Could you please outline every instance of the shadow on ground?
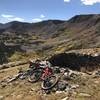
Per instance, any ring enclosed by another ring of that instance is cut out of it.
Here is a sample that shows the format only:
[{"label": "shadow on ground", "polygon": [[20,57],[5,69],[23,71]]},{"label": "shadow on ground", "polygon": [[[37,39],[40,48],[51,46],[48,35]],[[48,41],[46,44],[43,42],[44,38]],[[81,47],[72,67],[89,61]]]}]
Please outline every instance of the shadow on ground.
[{"label": "shadow on ground", "polygon": [[94,70],[98,68],[100,64],[100,56],[96,56],[96,57],[89,55],[84,55],[72,53],[63,53],[56,55],[52,56],[49,60],[50,61],[52,65],[56,66],[67,67],[73,70],[78,70],[79,71],[83,68],[90,71]]}]

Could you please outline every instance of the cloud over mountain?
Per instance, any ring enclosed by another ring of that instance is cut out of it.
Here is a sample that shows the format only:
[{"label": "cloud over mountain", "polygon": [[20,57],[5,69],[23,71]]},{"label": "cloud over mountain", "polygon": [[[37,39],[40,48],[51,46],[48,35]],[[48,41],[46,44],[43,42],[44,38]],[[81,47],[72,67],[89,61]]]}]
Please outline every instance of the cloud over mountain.
[{"label": "cloud over mountain", "polygon": [[96,3],[100,3],[100,0],[81,0],[83,4],[88,5],[92,5]]},{"label": "cloud over mountain", "polygon": [[31,20],[34,22],[39,22],[43,20],[39,18],[35,18]]},{"label": "cloud over mountain", "polygon": [[24,19],[23,18],[12,15],[5,14],[1,14],[2,20],[5,20],[9,22],[10,21],[24,21]]}]

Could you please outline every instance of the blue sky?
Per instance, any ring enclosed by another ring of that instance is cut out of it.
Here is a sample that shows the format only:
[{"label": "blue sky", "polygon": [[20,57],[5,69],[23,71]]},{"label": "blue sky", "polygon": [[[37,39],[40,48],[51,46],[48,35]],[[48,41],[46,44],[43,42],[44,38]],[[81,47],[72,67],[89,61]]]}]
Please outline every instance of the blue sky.
[{"label": "blue sky", "polygon": [[20,21],[24,22],[22,21],[29,22],[38,22],[43,20],[54,19],[67,20],[72,17],[76,15],[83,14],[100,14],[100,0],[0,0],[0,23],[5,23],[11,21]]}]

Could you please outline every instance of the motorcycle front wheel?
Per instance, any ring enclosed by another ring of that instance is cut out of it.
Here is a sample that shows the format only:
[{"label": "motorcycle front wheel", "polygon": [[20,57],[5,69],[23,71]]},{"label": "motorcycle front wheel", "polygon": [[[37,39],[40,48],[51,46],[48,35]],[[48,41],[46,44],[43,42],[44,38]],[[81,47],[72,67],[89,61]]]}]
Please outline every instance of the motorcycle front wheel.
[{"label": "motorcycle front wheel", "polygon": [[57,83],[59,79],[57,76],[53,75],[52,76],[46,77],[41,84],[41,88],[44,90],[48,90],[54,87]]}]

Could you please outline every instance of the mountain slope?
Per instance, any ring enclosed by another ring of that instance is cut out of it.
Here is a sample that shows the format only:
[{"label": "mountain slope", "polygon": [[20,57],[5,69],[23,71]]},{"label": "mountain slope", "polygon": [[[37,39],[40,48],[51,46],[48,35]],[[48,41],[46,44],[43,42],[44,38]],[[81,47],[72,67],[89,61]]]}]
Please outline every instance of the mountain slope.
[{"label": "mountain slope", "polygon": [[40,53],[49,55],[51,54],[63,52],[70,50],[75,49],[89,48],[100,47],[100,14],[91,14],[89,15],[77,15],[67,21],[54,20],[50,20],[44,21],[37,23],[27,23],[19,22],[15,21],[4,24],[0,24],[0,41],[2,41],[7,45],[13,44],[14,45],[20,45],[21,49],[25,51],[26,52],[34,51]]}]

